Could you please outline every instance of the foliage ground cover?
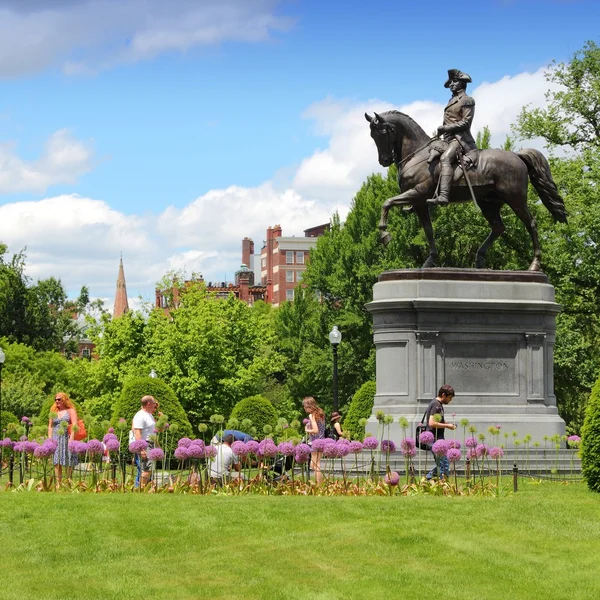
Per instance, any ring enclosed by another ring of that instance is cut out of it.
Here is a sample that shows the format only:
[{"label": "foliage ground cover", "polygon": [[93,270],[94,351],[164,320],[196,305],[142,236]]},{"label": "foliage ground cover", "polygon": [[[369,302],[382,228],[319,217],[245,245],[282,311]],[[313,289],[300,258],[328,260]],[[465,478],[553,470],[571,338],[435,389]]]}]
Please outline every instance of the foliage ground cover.
[{"label": "foliage ground cover", "polygon": [[391,597],[482,598],[597,598],[600,594],[596,563],[600,546],[599,497],[580,484],[524,483],[518,493],[496,498],[417,497],[305,498],[291,497],[162,495],[40,494],[0,493],[0,541],[3,545],[1,595],[5,600],[49,599],[75,597],[80,599],[241,597],[254,598],[387,598]]}]

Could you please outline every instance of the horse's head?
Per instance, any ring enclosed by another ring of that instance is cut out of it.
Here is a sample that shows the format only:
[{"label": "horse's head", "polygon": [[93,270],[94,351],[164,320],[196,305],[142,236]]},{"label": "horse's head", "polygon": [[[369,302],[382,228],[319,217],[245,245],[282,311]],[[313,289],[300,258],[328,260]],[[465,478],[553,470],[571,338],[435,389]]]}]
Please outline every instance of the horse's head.
[{"label": "horse's head", "polygon": [[387,121],[375,112],[373,118],[369,114],[365,113],[365,118],[370,124],[371,136],[375,142],[378,152],[378,160],[381,166],[388,167],[396,161],[397,155],[396,145],[397,143],[397,133],[395,125]]}]

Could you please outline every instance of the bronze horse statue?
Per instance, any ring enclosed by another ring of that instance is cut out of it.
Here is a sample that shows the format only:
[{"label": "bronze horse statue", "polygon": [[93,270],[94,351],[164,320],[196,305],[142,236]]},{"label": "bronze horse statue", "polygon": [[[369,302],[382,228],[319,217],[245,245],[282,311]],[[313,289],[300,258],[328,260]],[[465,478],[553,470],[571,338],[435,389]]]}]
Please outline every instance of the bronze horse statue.
[{"label": "bronze horse statue", "polygon": [[[482,269],[485,264],[485,255],[493,243],[506,230],[500,215],[501,207],[506,203],[523,222],[531,237],[535,255],[528,269],[535,272],[541,269],[540,260],[541,256],[536,223],[527,205],[528,179],[532,183],[542,202],[552,215],[555,221],[567,222],[567,211],[550,173],[549,163],[540,151],[533,149],[524,149],[517,153],[498,149],[480,150],[476,167],[468,170],[468,176],[476,202],[492,230],[477,252],[475,266]],[[377,146],[379,163],[384,167],[389,167],[393,162],[398,168],[398,182],[401,194],[384,201],[379,227],[382,241],[385,245],[392,239],[386,230],[389,210],[394,206],[406,206],[417,214],[427,237],[430,253],[423,267],[435,267],[438,257],[427,200],[433,196],[439,176],[439,164],[437,160],[428,165],[429,144],[433,141],[413,119],[405,114],[392,110],[371,116],[365,113],[365,117],[370,124],[371,135]],[[461,167],[457,166],[450,198],[450,203],[470,201],[472,196],[465,182]]]}]

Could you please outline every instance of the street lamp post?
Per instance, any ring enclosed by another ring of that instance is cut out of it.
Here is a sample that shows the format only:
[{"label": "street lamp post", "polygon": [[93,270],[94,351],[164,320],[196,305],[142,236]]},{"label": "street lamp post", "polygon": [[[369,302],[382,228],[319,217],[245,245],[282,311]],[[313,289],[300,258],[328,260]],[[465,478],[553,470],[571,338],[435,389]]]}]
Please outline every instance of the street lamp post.
[{"label": "street lamp post", "polygon": [[329,340],[331,344],[333,352],[333,411],[338,412],[338,380],[337,357],[337,353],[338,347],[342,339],[342,335],[337,326],[334,325],[329,335]]},{"label": "street lamp post", "polygon": [[149,375],[149,377],[154,379],[155,378],[157,377],[157,374],[155,370],[153,369],[152,369]]},{"label": "street lamp post", "polygon": [[[0,347],[0,440],[4,439],[3,435],[2,422],[2,371],[5,360],[5,354]],[[0,478],[2,475],[2,450],[0,450]]]}]

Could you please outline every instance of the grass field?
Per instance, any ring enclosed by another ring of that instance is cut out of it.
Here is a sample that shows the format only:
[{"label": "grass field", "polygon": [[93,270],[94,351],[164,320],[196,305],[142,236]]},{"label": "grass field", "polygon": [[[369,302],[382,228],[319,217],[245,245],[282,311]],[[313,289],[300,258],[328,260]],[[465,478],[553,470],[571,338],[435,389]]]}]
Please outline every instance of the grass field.
[{"label": "grass field", "polygon": [[600,495],[589,493],[583,484],[523,483],[518,494],[499,498],[457,497],[306,497],[222,496],[206,497],[175,495],[0,493],[0,600],[194,598],[325,598],[498,599],[596,599],[600,597]]}]

